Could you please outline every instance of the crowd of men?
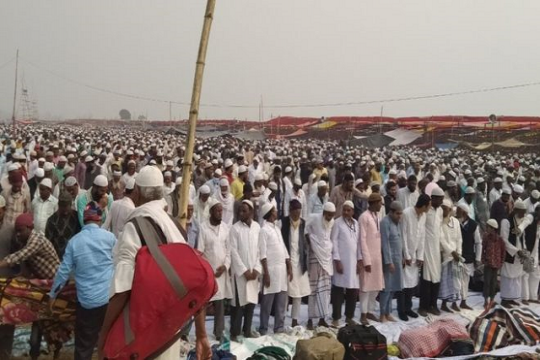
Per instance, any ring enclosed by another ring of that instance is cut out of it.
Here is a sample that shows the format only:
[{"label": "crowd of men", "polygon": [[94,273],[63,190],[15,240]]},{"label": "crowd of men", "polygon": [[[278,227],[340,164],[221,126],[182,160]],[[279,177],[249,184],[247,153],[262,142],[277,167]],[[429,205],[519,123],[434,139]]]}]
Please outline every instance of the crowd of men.
[{"label": "crowd of men", "polygon": [[[169,242],[185,241],[202,252],[215,271],[218,291],[212,300],[214,311],[214,335],[219,342],[224,337],[226,301],[231,303],[230,333],[232,341],[268,334],[272,315],[274,333],[284,332],[290,297],[292,326],[340,326],[344,302],[345,324],[354,324],[358,299],[361,323],[394,321],[392,301],[397,298],[397,315],[402,320],[468,308],[469,280],[479,271],[483,271],[485,307],[493,305],[499,286],[503,306],[517,306],[538,301],[540,216],[540,160],[535,153],[482,153],[458,149],[447,151],[409,147],[368,149],[335,142],[296,140],[249,141],[230,138],[215,138],[196,141],[193,174],[182,174],[185,139],[156,131],[40,126],[30,126],[20,129],[3,128],[0,156],[0,245],[1,276],[14,276],[15,265],[26,264],[29,278],[55,279],[50,296],[52,300],[73,272],[78,294],[75,359],[89,359],[96,343],[101,350],[108,330],[130,297],[136,253],[142,245],[131,219],[149,216],[162,230]],[[183,181],[190,181],[186,229],[178,225],[180,188]],[[203,314],[195,319],[198,350],[202,353],[209,351]],[[252,324],[255,306],[260,305],[260,326],[256,332]],[[300,318],[302,299],[308,297],[308,319]],[[174,344],[162,358],[179,352]],[[419,309],[413,310],[413,296],[419,296]],[[37,359],[39,344],[30,354]],[[12,328],[0,327],[2,336]]]}]

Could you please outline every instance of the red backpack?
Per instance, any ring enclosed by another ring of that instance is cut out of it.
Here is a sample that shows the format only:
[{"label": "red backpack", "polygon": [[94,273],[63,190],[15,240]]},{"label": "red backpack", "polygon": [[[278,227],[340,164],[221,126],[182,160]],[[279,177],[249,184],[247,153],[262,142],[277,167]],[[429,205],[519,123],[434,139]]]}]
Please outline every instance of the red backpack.
[{"label": "red backpack", "polygon": [[217,290],[213,269],[198,251],[183,243],[167,243],[162,231],[150,217],[132,219],[143,245],[137,254],[134,277],[130,299],[126,305],[121,316],[117,318],[109,332],[104,349],[104,354],[107,359],[144,359],[157,356],[168,348],[179,336],[181,328],[200,310],[206,306]]}]

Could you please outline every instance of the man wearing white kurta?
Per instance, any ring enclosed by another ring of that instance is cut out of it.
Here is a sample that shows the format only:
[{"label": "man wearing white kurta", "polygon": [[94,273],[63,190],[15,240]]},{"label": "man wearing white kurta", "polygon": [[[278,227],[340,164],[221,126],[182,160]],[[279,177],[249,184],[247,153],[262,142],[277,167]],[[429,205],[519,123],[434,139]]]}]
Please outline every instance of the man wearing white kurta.
[{"label": "man wearing white kurta", "polygon": [[194,213],[193,218],[200,224],[208,219],[209,217],[208,200],[210,196],[210,189],[207,185],[203,185],[199,188],[198,193],[199,193],[198,198],[194,200]]},{"label": "man wearing white kurta", "polygon": [[259,331],[261,335],[266,335],[268,330],[268,324],[271,312],[273,308],[275,309],[274,333],[279,333],[284,331],[284,324],[288,299],[287,291],[291,270],[290,259],[282,237],[281,230],[276,226],[277,214],[277,210],[271,203],[265,203],[261,210],[263,214],[264,222],[259,235],[259,249],[263,273],[263,281],[260,316],[260,327]]},{"label": "man wearing white kurta", "polygon": [[[130,297],[135,269],[136,256],[142,244],[136,229],[130,221],[135,218],[151,218],[162,231],[168,243],[186,243],[179,229],[164,210],[165,204],[163,197],[163,176],[157,167],[144,166],[135,180],[136,194],[133,202],[138,206],[129,216],[123,232],[118,242],[118,251],[114,255],[115,271],[110,290],[111,297],[98,342],[98,355],[102,354],[103,349],[107,335],[113,323],[121,314]],[[203,309],[196,317],[195,322],[197,341],[197,349],[202,359],[212,355],[205,328],[205,321],[206,313]],[[177,360],[180,349],[180,341],[177,341],[155,359],[164,360]],[[164,344],[170,339],[164,339]]]},{"label": "man wearing white kurta", "polygon": [[253,214],[254,210],[253,203],[248,200],[243,200],[239,210],[239,221],[234,224],[231,228],[229,237],[230,241],[231,251],[232,289],[233,293],[231,305],[232,305],[231,316],[231,341],[238,341],[238,337],[242,330],[244,337],[249,338],[257,337],[257,334],[252,331],[252,322],[255,305],[258,303],[259,283],[259,276],[262,271],[260,256],[259,238],[260,228],[259,224],[253,221]]},{"label": "man wearing white kurta", "polygon": [[440,242],[443,213],[441,207],[444,196],[444,191],[438,187],[432,190],[431,201],[431,206],[426,215],[424,258],[420,289],[420,304],[418,313],[423,316],[427,316],[428,312],[434,315],[440,315],[437,304],[442,270]]},{"label": "man wearing white kurta", "polygon": [[102,226],[102,228],[111,232],[119,239],[122,232],[126,223],[126,221],[131,212],[135,209],[135,205],[132,199],[134,186],[135,186],[135,179],[130,179],[126,185],[124,191],[124,196],[120,199],[113,202],[110,210],[106,220]]},{"label": "man wearing white kurta", "polygon": [[332,303],[333,307],[332,316],[334,326],[339,327],[339,322],[342,315],[342,306],[345,299],[345,311],[346,321],[349,326],[355,324],[354,320],[354,314],[357,300],[359,285],[359,278],[357,270],[358,260],[358,238],[360,232],[358,222],[353,218],[354,208],[352,201],[346,201],[342,207],[342,216],[335,220],[331,235],[333,246],[334,275],[332,278]]},{"label": "man wearing white kurta", "polygon": [[334,218],[336,210],[335,205],[331,202],[324,203],[323,214],[312,214],[309,219],[306,228],[306,237],[310,245],[309,268],[309,274],[311,290],[308,305],[308,312],[309,320],[307,325],[308,329],[313,329],[313,319],[319,319],[319,326],[329,327],[325,320],[329,314],[331,287],[331,277],[333,273],[332,251],[333,247],[330,235],[334,224]]},{"label": "man wearing white kurta", "polygon": [[228,224],[222,221],[223,211],[223,205],[217,200],[211,197],[209,206],[210,218],[200,226],[197,245],[203,256],[210,264],[214,270],[218,289],[217,292],[211,300],[214,308],[214,334],[217,341],[221,341],[224,331],[225,299],[231,299],[232,295],[229,271],[231,264],[231,255],[229,243],[229,234],[230,228]]},{"label": "man wearing white kurta", "polygon": [[301,218],[300,214],[302,210],[302,204],[297,200],[293,200],[289,203],[290,211],[290,215],[282,220],[282,225],[281,230],[283,239],[290,256],[292,272],[292,279],[289,281],[288,294],[292,299],[292,305],[291,314],[293,327],[297,326],[299,317],[302,298],[310,295],[311,291],[308,272],[308,249],[305,237],[305,231],[306,225],[305,220]]},{"label": "man wearing white kurta", "polygon": [[397,195],[397,200],[402,204],[404,209],[406,209],[409,207],[414,207],[420,195],[417,189],[417,179],[416,175],[410,175],[407,181],[407,187],[402,188],[398,190]]},{"label": "man wearing white kurta", "polygon": [[525,204],[519,199],[515,204],[513,212],[509,215],[508,219],[501,220],[501,236],[505,243],[506,253],[506,257],[501,272],[501,305],[508,307],[510,306],[517,305],[516,300],[520,300],[522,295],[522,286],[523,266],[521,259],[524,255],[524,230],[529,226],[532,221],[532,216],[525,216],[526,208]]},{"label": "man wearing white kurta", "polygon": [[412,298],[415,288],[419,282],[419,271],[423,264],[424,256],[426,213],[430,205],[431,198],[424,194],[419,197],[415,206],[407,208],[403,211],[403,216],[401,224],[402,228],[403,247],[405,266],[403,273],[403,291],[398,294],[398,315],[401,320],[407,321],[409,317],[415,318],[419,316],[412,309]]}]

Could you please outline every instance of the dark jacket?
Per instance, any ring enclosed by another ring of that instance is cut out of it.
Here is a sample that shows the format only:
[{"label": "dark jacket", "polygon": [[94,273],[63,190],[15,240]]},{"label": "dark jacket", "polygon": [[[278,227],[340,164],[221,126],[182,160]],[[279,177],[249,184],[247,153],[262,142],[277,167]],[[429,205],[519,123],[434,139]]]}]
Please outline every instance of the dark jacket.
[{"label": "dark jacket", "polygon": [[[298,251],[300,255],[300,265],[303,273],[307,272],[308,268],[308,249],[305,238],[305,220],[300,218],[299,235],[299,242]],[[282,235],[286,248],[290,256],[290,244],[291,222],[290,217],[285,217],[282,221],[282,225],[281,229]]]}]

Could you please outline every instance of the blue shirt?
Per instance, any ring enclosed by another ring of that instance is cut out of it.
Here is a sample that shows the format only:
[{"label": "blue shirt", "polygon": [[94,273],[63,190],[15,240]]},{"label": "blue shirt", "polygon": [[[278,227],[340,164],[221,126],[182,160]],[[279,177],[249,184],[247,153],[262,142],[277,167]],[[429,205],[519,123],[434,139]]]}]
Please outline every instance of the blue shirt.
[{"label": "blue shirt", "polygon": [[101,228],[96,224],[92,223],[84,226],[81,231],[77,234],[68,242],[62,262],[57,271],[49,297],[54,298],[69,279],[71,273],[74,272],[78,300],[84,309],[93,309],[107,304],[109,300],[109,289],[114,270],[112,250],[116,242],[115,236],[111,233]]}]

